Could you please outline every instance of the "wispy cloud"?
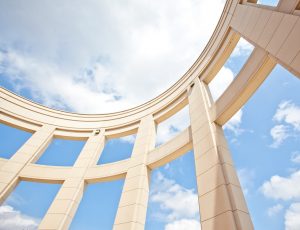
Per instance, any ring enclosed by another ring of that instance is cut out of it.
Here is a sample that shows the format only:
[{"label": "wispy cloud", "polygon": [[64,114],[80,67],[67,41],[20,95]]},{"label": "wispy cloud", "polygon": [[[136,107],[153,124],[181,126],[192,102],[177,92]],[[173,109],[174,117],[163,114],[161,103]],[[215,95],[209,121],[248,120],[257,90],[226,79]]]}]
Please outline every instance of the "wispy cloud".
[{"label": "wispy cloud", "polygon": [[277,204],[273,206],[269,208],[268,207],[267,213],[269,217],[272,217],[276,215],[281,211],[282,211],[283,207],[281,204]]},{"label": "wispy cloud", "polygon": [[292,137],[296,137],[300,132],[300,106],[297,105],[291,101],[282,101],[278,106],[278,107],[274,116],[273,115],[273,119],[277,124],[270,130],[270,134],[273,140],[273,143],[269,147],[278,148],[287,138]]},{"label": "wispy cloud", "polygon": [[293,153],[292,151],[291,157],[291,161],[294,163],[300,163],[300,151],[294,151]]},{"label": "wispy cloud", "polygon": [[276,125],[270,130],[270,134],[273,140],[273,143],[269,146],[273,148],[278,148],[284,141],[285,140],[289,137],[289,127],[285,125]]},{"label": "wispy cloud", "polygon": [[237,170],[238,177],[240,181],[241,186],[245,195],[247,195],[249,194],[249,190],[253,187],[253,182],[255,178],[255,171],[251,169],[243,168]]}]

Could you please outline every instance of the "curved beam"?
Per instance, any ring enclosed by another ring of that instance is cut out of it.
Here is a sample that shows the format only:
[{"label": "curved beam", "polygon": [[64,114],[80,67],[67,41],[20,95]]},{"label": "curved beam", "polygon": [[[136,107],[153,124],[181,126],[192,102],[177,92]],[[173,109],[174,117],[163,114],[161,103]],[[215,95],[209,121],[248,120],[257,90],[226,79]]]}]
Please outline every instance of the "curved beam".
[{"label": "curved beam", "polygon": [[200,78],[202,80],[207,84],[209,84],[217,74],[223,66],[231,54],[234,49],[240,38],[239,34],[232,30],[231,29],[219,50],[213,59],[206,68]]},{"label": "curved beam", "polygon": [[212,121],[213,121],[220,125],[224,125],[247,101],[257,89],[263,82],[272,70],[276,64],[275,60],[269,57],[267,53],[263,50],[259,48],[255,48],[246,63],[237,76],[225,91],[212,106],[210,112]]}]

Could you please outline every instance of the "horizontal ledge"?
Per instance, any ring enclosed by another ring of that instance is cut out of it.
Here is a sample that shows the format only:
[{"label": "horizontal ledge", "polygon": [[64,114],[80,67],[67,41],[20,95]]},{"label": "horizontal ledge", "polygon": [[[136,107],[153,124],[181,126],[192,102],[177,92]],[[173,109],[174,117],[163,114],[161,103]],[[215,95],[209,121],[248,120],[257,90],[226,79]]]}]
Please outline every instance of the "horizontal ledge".
[{"label": "horizontal ledge", "polygon": [[192,149],[192,141],[191,130],[189,126],[188,128],[183,131],[173,138],[167,142],[158,147],[149,153],[148,158],[147,165],[148,165],[150,169],[154,169],[163,165],[181,156]]},{"label": "horizontal ledge", "polygon": [[[161,166],[181,156],[192,149],[192,140],[190,126],[172,139],[148,153],[148,157],[147,164],[150,169],[153,169]],[[33,164],[28,164],[23,168],[19,174],[20,180],[50,183],[63,183],[66,179],[74,177],[77,168],[79,173],[82,168],[71,166],[56,166]],[[131,161],[133,158],[105,164],[90,166],[86,170],[82,175],[87,183],[92,183],[108,181],[125,178],[127,172],[131,165]],[[8,161],[0,158],[0,164],[3,160],[4,163]],[[79,174],[78,177],[82,177]]]},{"label": "horizontal ledge", "polygon": [[43,165],[33,164],[29,164],[24,167],[21,171],[19,175],[21,179],[21,180],[37,182],[50,183],[63,183],[67,178],[70,174],[72,170],[72,167],[60,166],[53,166]]},{"label": "horizontal ledge", "polygon": [[127,172],[130,166],[130,159],[126,159],[124,160],[118,161],[116,162],[99,165],[93,166],[87,169],[87,171],[84,178],[87,183],[92,183],[108,181],[125,178]]}]

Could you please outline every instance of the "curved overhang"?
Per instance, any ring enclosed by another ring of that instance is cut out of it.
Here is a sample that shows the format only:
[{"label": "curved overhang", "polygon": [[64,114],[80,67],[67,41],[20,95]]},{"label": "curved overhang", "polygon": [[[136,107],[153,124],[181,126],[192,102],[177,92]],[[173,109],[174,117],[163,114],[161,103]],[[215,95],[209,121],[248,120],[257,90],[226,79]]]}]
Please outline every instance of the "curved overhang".
[{"label": "curved overhang", "polygon": [[[209,67],[217,55],[219,50],[223,48],[223,44],[227,39],[227,35],[236,34],[230,30],[229,23],[235,8],[238,2],[230,0],[226,2],[222,15],[213,34],[205,48],[199,57],[186,73],[172,86],[167,90],[155,98],[139,106],[123,111],[105,114],[79,114],[66,112],[49,108],[26,99],[4,89],[0,87],[1,105],[1,113],[6,115],[1,115],[4,122],[10,123],[16,125],[20,124],[20,128],[26,129],[34,131],[38,127],[46,123],[56,126],[59,130],[67,130],[73,132],[88,132],[98,128],[104,128],[113,135],[118,132],[125,132],[136,129],[141,118],[147,115],[152,114],[158,123],[166,119],[188,104],[187,99],[187,89],[194,79],[200,76],[205,76],[210,71]],[[231,43],[231,39],[225,43]],[[10,119],[6,119],[7,115]]]}]

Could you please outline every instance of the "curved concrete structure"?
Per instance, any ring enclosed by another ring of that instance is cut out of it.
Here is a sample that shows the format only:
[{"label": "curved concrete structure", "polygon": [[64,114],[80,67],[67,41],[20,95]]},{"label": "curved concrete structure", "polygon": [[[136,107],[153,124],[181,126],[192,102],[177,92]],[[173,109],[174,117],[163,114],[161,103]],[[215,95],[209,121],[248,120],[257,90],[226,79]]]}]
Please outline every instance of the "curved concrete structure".
[{"label": "curved concrete structure", "polygon": [[[258,5],[255,0],[227,0],[219,22],[209,42],[199,57],[183,77],[165,92],[148,102],[128,110],[109,114],[91,115],[69,113],[48,108],[22,98],[0,87],[0,120],[4,123],[33,133],[32,137],[8,160],[0,159],[0,200],[4,201],[20,180],[37,181],[48,183],[61,183],[62,185],[58,193],[40,224],[39,229],[68,229],[82,197],[86,183],[92,183],[124,178],[125,182],[114,224],[114,230],[135,229],[144,229],[149,192],[149,180],[151,170],[172,160],[193,149],[194,153],[202,230],[217,229],[227,230],[242,229],[254,229],[242,191],[223,132],[222,127],[243,105],[263,82],[278,62],[295,75],[300,78],[300,0],[280,0],[277,7]],[[251,55],[235,79],[217,101],[213,101],[207,86],[227,60],[241,36],[255,46]],[[73,167],[64,167],[37,165],[36,161],[50,142],[53,137],[87,140],[84,147]],[[103,165],[96,165],[107,138],[119,137],[137,132],[133,151],[130,159]],[[156,125],[174,114],[189,104],[191,126],[162,146],[155,148]]]}]

